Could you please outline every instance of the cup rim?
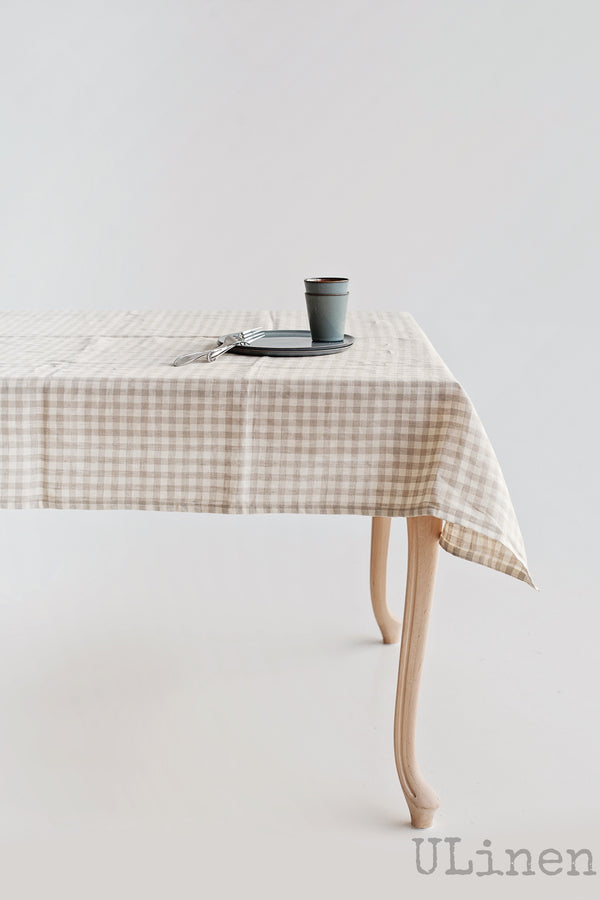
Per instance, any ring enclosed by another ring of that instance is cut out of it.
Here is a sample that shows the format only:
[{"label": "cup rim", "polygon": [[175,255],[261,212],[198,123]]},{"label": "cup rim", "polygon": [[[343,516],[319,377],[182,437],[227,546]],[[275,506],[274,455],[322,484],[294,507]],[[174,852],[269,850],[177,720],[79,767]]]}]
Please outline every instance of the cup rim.
[{"label": "cup rim", "polygon": [[325,277],[309,277],[304,279],[306,283],[342,283],[350,281],[348,277],[338,277],[329,276]]}]

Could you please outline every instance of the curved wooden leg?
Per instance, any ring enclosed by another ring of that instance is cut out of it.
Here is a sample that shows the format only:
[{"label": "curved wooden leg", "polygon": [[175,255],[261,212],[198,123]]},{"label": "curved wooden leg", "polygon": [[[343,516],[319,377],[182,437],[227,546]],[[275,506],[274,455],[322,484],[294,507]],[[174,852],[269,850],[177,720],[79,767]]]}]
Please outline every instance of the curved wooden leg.
[{"label": "curved wooden leg", "polygon": [[391,644],[399,642],[401,633],[401,623],[389,610],[386,599],[386,579],[388,551],[391,522],[391,517],[372,517],[370,579],[371,600],[375,617],[381,631],[384,643]]},{"label": "curved wooden leg", "polygon": [[435,811],[439,806],[439,798],[421,775],[416,756],[415,741],[418,696],[436,573],[442,520],[430,516],[407,518],[408,542],[408,563],[406,593],[394,725],[394,742],[396,765],[403,791],[410,811],[412,825],[417,828],[426,828],[432,825]]}]

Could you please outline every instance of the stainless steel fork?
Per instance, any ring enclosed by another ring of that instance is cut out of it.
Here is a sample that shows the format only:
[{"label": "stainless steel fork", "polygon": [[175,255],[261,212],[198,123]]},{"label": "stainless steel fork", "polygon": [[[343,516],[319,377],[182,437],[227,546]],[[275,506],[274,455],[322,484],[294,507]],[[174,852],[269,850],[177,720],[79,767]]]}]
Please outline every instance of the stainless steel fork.
[{"label": "stainless steel fork", "polygon": [[225,337],[223,343],[218,347],[207,351],[205,350],[195,353],[188,354],[177,357],[172,364],[174,366],[181,366],[203,358],[208,362],[213,362],[221,355],[234,347],[247,345],[263,337],[265,333],[264,329],[255,328],[249,330],[230,334]]}]

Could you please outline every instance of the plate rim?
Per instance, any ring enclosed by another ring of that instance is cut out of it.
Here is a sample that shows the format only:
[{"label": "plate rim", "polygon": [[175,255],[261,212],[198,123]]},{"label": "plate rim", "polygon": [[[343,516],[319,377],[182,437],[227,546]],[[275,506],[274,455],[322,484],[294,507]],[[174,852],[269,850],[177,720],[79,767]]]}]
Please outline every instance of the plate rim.
[{"label": "plate rim", "polygon": [[[354,344],[356,338],[348,333],[344,333],[344,338],[338,342],[318,342],[316,346],[300,347],[279,347],[262,348],[253,344],[242,346],[232,347],[229,352],[241,354],[267,356],[265,355],[280,356],[301,356],[324,355],[338,353],[348,349]],[[290,336],[305,336],[310,335],[310,329],[270,329],[265,332],[265,336],[272,334],[278,334]],[[223,344],[226,335],[221,335],[217,338],[219,347]]]}]

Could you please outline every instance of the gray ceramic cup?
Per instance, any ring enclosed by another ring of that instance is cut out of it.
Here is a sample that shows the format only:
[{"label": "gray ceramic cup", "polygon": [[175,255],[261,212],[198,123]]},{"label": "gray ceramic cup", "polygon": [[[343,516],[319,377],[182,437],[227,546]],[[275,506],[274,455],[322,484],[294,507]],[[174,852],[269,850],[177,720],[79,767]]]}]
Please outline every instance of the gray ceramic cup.
[{"label": "gray ceramic cup", "polygon": [[311,335],[314,342],[335,342],[343,340],[349,291],[349,279],[344,277],[314,277],[305,279],[305,295]]}]

